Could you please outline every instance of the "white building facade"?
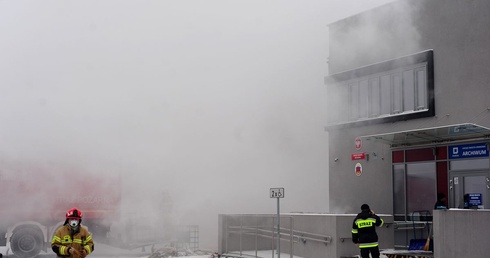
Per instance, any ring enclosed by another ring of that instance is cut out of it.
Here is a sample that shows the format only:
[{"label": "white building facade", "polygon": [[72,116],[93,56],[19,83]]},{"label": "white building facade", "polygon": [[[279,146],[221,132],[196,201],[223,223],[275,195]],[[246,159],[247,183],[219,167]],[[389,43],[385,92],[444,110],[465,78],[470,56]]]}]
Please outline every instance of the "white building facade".
[{"label": "white building facade", "polygon": [[[433,209],[439,192],[446,195],[449,208],[462,209],[461,212],[490,209],[490,162],[489,155],[490,131],[490,2],[486,0],[456,1],[437,0],[400,0],[342,20],[329,25],[330,40],[329,75],[324,79],[328,92],[329,115],[326,128],[329,135],[330,208],[332,212],[356,213],[362,203],[368,203],[377,213],[394,214],[395,224],[407,226],[395,230],[395,245],[399,248],[408,247],[411,239],[428,237],[428,225],[432,224]],[[442,255],[443,236],[447,236],[440,224],[434,221],[434,250]],[[487,251],[484,256],[474,254],[463,257],[488,257],[489,246],[479,241],[473,244]],[[462,213],[451,216],[461,221],[467,216]],[[454,245],[460,241],[456,239],[444,243]],[[453,257],[447,255],[435,257]],[[445,216],[438,213],[436,217]]]}]

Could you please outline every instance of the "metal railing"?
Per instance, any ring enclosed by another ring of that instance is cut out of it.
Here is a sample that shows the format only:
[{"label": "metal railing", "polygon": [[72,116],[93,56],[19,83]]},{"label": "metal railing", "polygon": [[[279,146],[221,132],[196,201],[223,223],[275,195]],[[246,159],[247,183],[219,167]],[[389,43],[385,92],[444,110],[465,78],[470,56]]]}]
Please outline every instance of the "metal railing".
[{"label": "metal railing", "polygon": [[[239,239],[239,248],[238,252],[240,256],[245,256],[243,253],[243,248],[242,244],[244,236],[250,236],[255,237],[255,257],[258,257],[258,250],[259,252],[258,243],[259,239],[270,239],[271,243],[272,257],[274,257],[275,245],[274,247],[277,235],[277,227],[274,227],[276,218],[271,216],[264,216],[256,217],[257,219],[267,219],[271,220],[270,225],[259,225],[257,221],[255,225],[243,225],[243,218],[251,215],[244,215],[240,217],[240,225],[230,225],[226,227],[226,234],[227,234],[225,246],[226,253],[233,253],[237,251],[229,252],[228,241],[230,235],[238,235]],[[285,241],[289,243],[290,254],[290,258],[293,258],[294,250],[294,243],[306,243],[307,241],[311,241],[325,244],[326,245],[332,242],[332,237],[328,236],[304,231],[294,230],[294,221],[292,216],[281,216],[281,222],[284,219],[289,219],[289,228],[285,227],[279,227],[280,234],[279,236],[281,241]]]},{"label": "metal railing", "polygon": [[432,221],[396,221],[394,224],[395,235],[401,233],[402,238],[394,245],[395,249],[408,249],[410,245],[410,240],[418,238],[419,239],[426,239],[429,229],[432,225]]}]

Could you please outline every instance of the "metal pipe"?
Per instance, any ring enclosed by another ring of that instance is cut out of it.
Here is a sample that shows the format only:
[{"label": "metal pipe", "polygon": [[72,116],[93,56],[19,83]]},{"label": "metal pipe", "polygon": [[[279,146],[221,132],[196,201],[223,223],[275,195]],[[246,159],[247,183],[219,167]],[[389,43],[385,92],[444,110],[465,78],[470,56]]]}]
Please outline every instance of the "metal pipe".
[{"label": "metal pipe", "polygon": [[291,216],[290,219],[290,258],[293,258],[293,252],[294,254],[293,245],[293,238],[294,234],[292,233],[294,233],[293,228],[293,220]]},{"label": "metal pipe", "polygon": [[229,233],[228,218],[224,218],[222,219],[226,220],[225,226],[226,224],[225,231],[225,236],[226,234],[225,243],[225,252],[228,253],[228,243]]},{"label": "metal pipe", "polygon": [[[320,237],[316,238],[310,237],[302,235],[298,235],[293,233],[293,243],[295,238],[309,240],[326,244],[331,243],[331,242],[332,236],[316,235]],[[275,229],[273,231],[269,230],[258,229],[258,236],[268,238],[272,238],[274,243],[276,238]],[[256,233],[251,231],[246,231],[242,233],[245,235],[256,235]],[[240,233],[240,231],[231,231],[229,232],[235,234]],[[281,233],[281,235],[285,235],[285,233]],[[266,234],[269,233],[271,234]]]},{"label": "metal pipe", "polygon": [[243,223],[243,218],[244,217],[240,216],[240,230],[239,239],[240,239],[239,241],[240,255],[242,255],[242,239]]},{"label": "metal pipe", "polygon": [[281,250],[280,247],[281,236],[280,229],[280,207],[279,202],[280,198],[276,198],[277,200],[277,232],[278,236],[277,241],[277,253],[278,253],[277,257],[280,258],[280,254]]},{"label": "metal pipe", "polygon": [[274,234],[274,225],[275,219],[273,216],[272,221],[273,219],[272,223],[273,221],[272,226],[272,243],[271,241],[272,247],[272,256],[270,257],[274,257],[274,239],[275,241]]},{"label": "metal pipe", "polygon": [[256,227],[255,242],[255,257],[257,258],[258,256],[258,218],[256,215]]}]

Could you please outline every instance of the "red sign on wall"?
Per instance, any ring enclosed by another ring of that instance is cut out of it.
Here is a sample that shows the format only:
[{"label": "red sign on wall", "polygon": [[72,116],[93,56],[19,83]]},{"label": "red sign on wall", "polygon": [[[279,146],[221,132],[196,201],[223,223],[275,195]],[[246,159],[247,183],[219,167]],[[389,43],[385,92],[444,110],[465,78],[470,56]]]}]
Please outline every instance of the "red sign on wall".
[{"label": "red sign on wall", "polygon": [[366,159],[366,155],[365,152],[361,152],[359,153],[355,153],[351,154],[351,160],[362,160]]}]

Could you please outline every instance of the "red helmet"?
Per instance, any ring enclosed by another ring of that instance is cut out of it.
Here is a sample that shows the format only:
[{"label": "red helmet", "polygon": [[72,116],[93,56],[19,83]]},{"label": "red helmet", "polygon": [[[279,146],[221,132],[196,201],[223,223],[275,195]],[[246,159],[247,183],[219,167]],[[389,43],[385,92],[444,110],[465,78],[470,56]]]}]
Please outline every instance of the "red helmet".
[{"label": "red helmet", "polygon": [[69,210],[66,213],[66,219],[82,219],[83,214],[82,213],[78,208],[73,208]]}]

